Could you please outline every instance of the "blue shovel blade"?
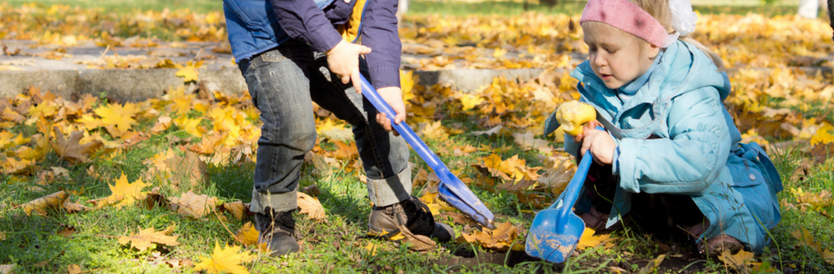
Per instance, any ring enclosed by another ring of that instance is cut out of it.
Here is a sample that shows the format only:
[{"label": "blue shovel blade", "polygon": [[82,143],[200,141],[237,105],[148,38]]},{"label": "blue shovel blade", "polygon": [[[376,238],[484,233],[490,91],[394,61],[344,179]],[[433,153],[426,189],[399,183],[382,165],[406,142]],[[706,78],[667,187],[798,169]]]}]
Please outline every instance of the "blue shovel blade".
[{"label": "blue shovel blade", "polygon": [[532,223],[530,231],[528,233],[525,249],[526,253],[531,256],[543,259],[553,263],[563,263],[569,257],[576,247],[580,239],[585,227],[584,221],[572,212],[564,216],[558,216],[562,213],[560,209],[551,208],[542,211],[537,214]]},{"label": "blue shovel blade", "polygon": [[456,177],[447,170],[443,170],[449,174],[447,175],[437,174],[441,178],[441,182],[438,186],[438,193],[440,198],[459,210],[472,218],[477,222],[490,229],[495,229],[494,221],[494,216],[488,208]]}]

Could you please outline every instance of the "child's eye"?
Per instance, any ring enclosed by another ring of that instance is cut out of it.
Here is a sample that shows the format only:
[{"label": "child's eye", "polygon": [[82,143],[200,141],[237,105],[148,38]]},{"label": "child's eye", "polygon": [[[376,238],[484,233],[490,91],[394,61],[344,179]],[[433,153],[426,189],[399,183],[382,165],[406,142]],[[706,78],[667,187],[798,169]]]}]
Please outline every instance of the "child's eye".
[{"label": "child's eye", "polygon": [[615,49],[607,48],[605,48],[606,52],[613,54],[614,53],[618,50]]}]

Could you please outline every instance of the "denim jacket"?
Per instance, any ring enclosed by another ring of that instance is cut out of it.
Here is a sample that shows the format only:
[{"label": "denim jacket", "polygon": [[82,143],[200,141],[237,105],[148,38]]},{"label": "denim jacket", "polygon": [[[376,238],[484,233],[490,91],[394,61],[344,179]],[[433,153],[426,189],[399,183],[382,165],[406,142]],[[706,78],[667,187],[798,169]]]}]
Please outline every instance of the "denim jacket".
[{"label": "denim jacket", "polygon": [[[725,73],[719,71],[707,56],[694,46],[682,41],[678,41],[666,49],[649,79],[632,98],[624,102],[619,99],[615,90],[608,89],[592,70],[588,61],[583,62],[570,74],[581,82],[576,86],[581,94],[580,100],[593,106],[598,111],[598,118],[617,144],[619,151],[617,160],[619,180],[607,226],[613,225],[630,210],[632,193],[663,193],[689,195],[711,223],[702,237],[711,238],[721,233],[735,237],[753,250],[761,250],[767,242],[765,235],[781,219],[776,193],[782,190],[781,180],[765,152],[756,144],[739,144],[741,136],[722,102],[729,94],[731,86]],[[579,147],[571,138],[565,137],[565,151],[576,153]],[[580,213],[588,210],[587,197],[581,197],[575,209]],[[659,137],[648,139],[652,135]]]},{"label": "denim jacket", "polygon": [[259,54],[272,49],[290,39],[296,39],[309,44],[314,51],[325,52],[331,49],[343,39],[354,43],[362,36],[362,43],[372,49],[371,53],[366,55],[372,83],[377,88],[392,86],[399,86],[399,72],[401,45],[398,35],[396,14],[397,0],[223,0],[228,36],[234,57],[237,62],[249,59]]}]

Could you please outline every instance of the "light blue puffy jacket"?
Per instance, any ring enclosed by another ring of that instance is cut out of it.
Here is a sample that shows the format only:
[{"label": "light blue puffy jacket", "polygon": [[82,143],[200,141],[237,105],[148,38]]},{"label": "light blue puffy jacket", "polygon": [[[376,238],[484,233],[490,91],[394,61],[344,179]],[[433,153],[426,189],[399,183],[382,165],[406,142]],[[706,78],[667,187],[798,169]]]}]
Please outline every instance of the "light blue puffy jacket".
[{"label": "light blue puffy jacket", "polygon": [[[588,61],[583,62],[570,74],[581,82],[577,87],[582,96],[580,100],[595,107],[599,118],[619,147],[618,170],[620,180],[607,226],[611,226],[630,210],[632,193],[665,193],[690,195],[711,224],[700,240],[711,238],[723,232],[740,240],[750,249],[760,251],[769,242],[766,238],[767,230],[773,228],[781,219],[776,193],[782,190],[781,180],[767,155],[757,144],[739,144],[741,136],[722,102],[729,94],[731,87],[725,72],[720,72],[707,56],[693,45],[679,40],[666,49],[649,80],[631,99],[622,104],[614,90],[607,89],[602,82],[593,72]],[[591,204],[587,198],[582,196],[576,207],[577,213],[586,212]],[[579,146],[568,137],[564,139],[566,152],[576,153]],[[660,138],[646,139],[652,135]]]}]

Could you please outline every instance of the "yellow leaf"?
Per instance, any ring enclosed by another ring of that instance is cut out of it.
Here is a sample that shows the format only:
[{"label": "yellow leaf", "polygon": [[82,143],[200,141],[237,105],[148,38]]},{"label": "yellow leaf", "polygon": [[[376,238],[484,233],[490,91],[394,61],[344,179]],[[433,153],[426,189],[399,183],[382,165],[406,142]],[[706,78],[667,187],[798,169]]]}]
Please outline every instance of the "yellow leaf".
[{"label": "yellow leaf", "polygon": [[815,242],[814,238],[808,230],[801,226],[800,228],[789,233],[799,241],[796,244],[796,246],[806,245],[814,250],[821,255],[822,251],[820,243]]},{"label": "yellow leaf", "polygon": [[132,118],[143,110],[136,108],[136,105],[131,103],[127,103],[123,106],[119,104],[109,104],[105,106],[101,106],[93,111],[101,118],[102,125],[107,126],[115,126],[120,132],[127,132],[136,121]]},{"label": "yellow leaf", "polygon": [[319,135],[327,138],[333,140],[337,140],[343,142],[349,142],[353,140],[353,134],[352,130],[343,124],[338,124],[334,123],[332,119],[325,119],[325,123],[319,123],[316,128]]},{"label": "yellow leaf", "polygon": [[326,215],[322,206],[318,199],[314,197],[310,196],[305,193],[301,192],[297,192],[297,204],[300,209],[299,213],[308,214],[308,218],[317,220],[326,219]]},{"label": "yellow leaf", "polygon": [[507,50],[500,48],[496,48],[492,56],[496,58],[500,58],[504,56],[507,52]]},{"label": "yellow leaf", "polygon": [[439,141],[447,140],[449,135],[446,132],[444,127],[442,126],[441,121],[437,121],[432,123],[427,124],[425,128],[420,131],[421,134],[424,139],[435,139]]},{"label": "yellow leaf", "polygon": [[457,242],[460,243],[466,242],[479,244],[486,248],[493,249],[500,251],[505,251],[510,250],[511,246],[518,236],[518,228],[508,222],[503,223],[496,223],[497,228],[494,230],[485,228],[481,231],[477,231],[471,234],[463,233],[457,238]]},{"label": "yellow leaf", "polygon": [[481,96],[469,94],[465,94],[460,97],[460,99],[462,106],[462,111],[467,111],[472,109],[479,105],[485,101]]},{"label": "yellow leaf", "polygon": [[240,201],[234,201],[236,202],[226,203],[222,204],[221,207],[225,210],[231,212],[234,217],[239,220],[242,220],[244,217],[249,211],[249,209]]},{"label": "yellow leaf", "polygon": [[831,251],[826,249],[822,254],[823,261],[824,260],[829,264],[830,264],[834,265],[834,252]]},{"label": "yellow leaf", "polygon": [[379,245],[372,243],[367,243],[369,244],[365,246],[365,249],[369,252],[371,256],[375,256],[377,253],[378,248],[379,250]]},{"label": "yellow leaf", "polygon": [[151,246],[152,242],[155,243],[171,246],[175,246],[179,244],[176,240],[179,236],[168,236],[176,227],[172,225],[163,231],[156,231],[153,227],[141,230],[138,234],[127,236],[123,236],[118,239],[119,244],[126,245],[129,241],[132,247],[136,248],[142,252]]},{"label": "yellow leaf", "polygon": [[200,262],[196,264],[194,270],[196,271],[205,270],[208,274],[225,272],[235,274],[247,274],[250,272],[240,264],[250,262],[256,257],[249,254],[249,251],[245,251],[240,254],[241,246],[234,246],[230,247],[227,245],[222,249],[216,241],[211,257],[206,257],[200,256]]},{"label": "yellow leaf", "polygon": [[254,245],[258,243],[259,233],[255,228],[252,222],[247,222],[239,229],[236,235],[236,240],[243,245],[247,246]]},{"label": "yellow leaf", "polygon": [[75,264],[70,264],[72,265],[68,265],[67,270],[68,274],[80,274],[81,272],[81,268],[79,265]]},{"label": "yellow leaf", "polygon": [[117,179],[114,185],[108,185],[112,194],[98,203],[96,208],[100,208],[106,205],[114,204],[118,208],[132,204],[136,201],[142,198],[147,194],[141,190],[149,185],[144,183],[138,179],[132,183],[128,183],[127,177],[122,173],[121,177]]},{"label": "yellow leaf", "polygon": [[720,254],[719,258],[725,265],[737,268],[744,268],[748,265],[755,261],[753,253],[743,250],[742,250],[735,254],[731,254],[731,251],[725,250]]},{"label": "yellow leaf", "polygon": [[32,211],[39,215],[45,216],[49,210],[53,210],[59,208],[64,202],[68,198],[69,194],[64,191],[60,191],[43,197],[41,197],[26,203],[21,206],[23,210],[27,215],[31,215]]},{"label": "yellow leaf", "polygon": [[54,127],[55,137],[55,142],[50,143],[54,150],[58,155],[67,160],[74,163],[77,162],[87,162],[87,156],[95,151],[101,146],[101,142],[94,141],[81,145],[79,142],[83,136],[83,132],[77,131],[72,132],[68,139],[64,139],[63,133],[56,127]]},{"label": "yellow leaf", "polygon": [[815,134],[811,138],[810,142],[812,146],[820,143],[824,144],[828,144],[834,142],[834,134],[831,133],[834,128],[833,126],[826,123],[823,123],[817,130]]},{"label": "yellow leaf", "polygon": [[596,247],[603,246],[606,248],[614,247],[613,246],[612,240],[608,234],[602,235],[595,235],[595,230],[590,228],[586,227],[577,245],[577,250],[583,250],[587,248],[591,248]]},{"label": "yellow leaf", "polygon": [[176,72],[176,76],[185,78],[182,80],[185,82],[197,81],[199,78],[199,73],[196,69],[202,65],[202,61],[194,62],[189,61],[186,66],[178,65],[179,71]]},{"label": "yellow leaf", "polygon": [[205,194],[199,195],[194,194],[192,190],[183,194],[179,197],[173,197],[170,201],[170,209],[182,215],[198,218],[202,217],[213,211],[218,201],[217,197],[210,197]]}]

